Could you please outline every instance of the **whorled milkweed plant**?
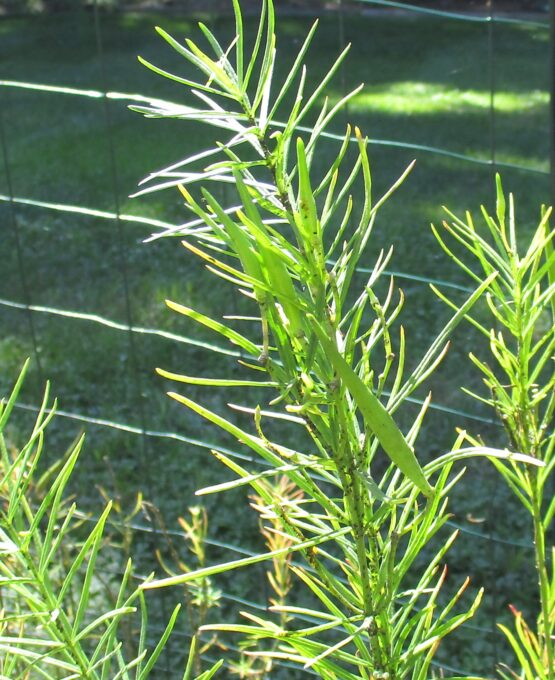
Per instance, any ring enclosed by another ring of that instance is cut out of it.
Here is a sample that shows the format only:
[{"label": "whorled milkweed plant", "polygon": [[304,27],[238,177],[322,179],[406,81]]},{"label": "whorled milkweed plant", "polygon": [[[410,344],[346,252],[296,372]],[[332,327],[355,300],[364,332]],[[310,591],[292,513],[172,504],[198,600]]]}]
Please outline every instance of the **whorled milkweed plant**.
[{"label": "whorled milkweed plant", "polygon": [[[496,213],[493,217],[483,207],[481,224],[476,224],[469,213],[462,219],[450,213],[443,230],[435,230],[438,241],[454,261],[476,282],[496,271],[497,275],[486,296],[488,315],[470,313],[467,318],[487,339],[490,356],[469,356],[481,373],[487,390],[486,395],[470,394],[494,410],[503,427],[510,447],[534,458],[540,465],[521,467],[510,461],[493,461],[529,516],[534,549],[539,614],[533,630],[519,611],[518,594],[514,593],[515,632],[501,625],[522,670],[515,672],[503,665],[499,672],[504,679],[555,680],[555,542],[553,536],[555,501],[553,494],[553,471],[555,460],[555,252],[553,244],[555,231],[550,225],[551,210],[544,210],[538,226],[525,245],[517,230],[513,197],[507,202],[498,177]],[[462,254],[456,254],[451,242],[464,246]],[[473,444],[482,443],[468,437]]]},{"label": "whorled milkweed plant", "polygon": [[[50,472],[48,489],[37,503],[31,490],[45,474],[41,458],[46,430],[54,415],[55,404],[49,407],[48,388],[30,435],[22,448],[10,446],[6,433],[25,375],[25,366],[9,398],[0,401],[0,680],[26,680],[32,678],[51,680],[142,680],[160,676],[156,664],[176,623],[179,607],[175,608],[161,637],[152,644],[149,638],[146,598],[140,588],[135,584],[131,560],[126,563],[112,607],[99,612],[99,592],[103,578],[101,562],[105,547],[104,532],[110,509],[109,503],[97,520],[88,522],[75,503],[67,500],[67,488],[83,443],[82,437],[70,450],[66,458]],[[183,680],[193,680],[194,640]],[[209,680],[222,662],[200,675],[197,680]],[[129,629],[136,631],[136,639],[129,639]]]},{"label": "whorled milkweed plant", "polygon": [[[258,645],[248,653],[298,663],[325,679],[428,680],[433,675],[432,662],[441,639],[473,615],[482,594],[463,604],[464,582],[455,594],[439,596],[445,577],[444,556],[456,536],[439,533],[447,521],[447,495],[460,474],[450,475],[453,462],[478,453],[525,462],[526,457],[476,446],[463,449],[459,439],[450,452],[422,466],[413,451],[431,398],[427,398],[406,433],[396,423],[395,414],[442,360],[450,333],[497,276],[492,271],[457,311],[410,374],[405,374],[405,336],[396,323],[404,301],[391,282],[382,284],[391,253],[380,253],[368,280],[356,292],[358,266],[366,251],[379,209],[400,184],[407,172],[384,196],[374,199],[366,140],[358,129],[347,129],[333,161],[318,177],[313,163],[326,128],[356,90],[333,105],[324,96],[326,87],[345,57],[344,51],[312,92],[302,63],[317,26],[312,27],[282,85],[273,80],[276,46],[272,1],[263,2],[259,27],[248,57],[239,0],[233,0],[237,36],[224,48],[205,25],[200,24],[207,52],[188,38],[183,45],[159,28],[160,35],[201,74],[197,80],[170,73],[142,60],[152,70],[185,86],[201,105],[195,107],[156,100],[135,109],[149,117],[168,117],[204,122],[221,129],[219,141],[212,147],[150,176],[145,192],[178,185],[192,219],[188,223],[161,235],[179,235],[188,250],[206,262],[209,269],[252,301],[258,325],[249,337],[236,326],[171,301],[169,307],[224,337],[243,353],[242,364],[252,370],[252,377],[242,380],[219,376],[209,379],[160,371],[162,375],[183,384],[268,389],[271,409],[252,404],[253,433],[177,392],[170,395],[238,440],[270,468],[245,467],[221,452],[213,452],[235,475],[233,481],[201,491],[211,493],[250,484],[269,518],[273,516],[290,539],[286,546],[267,553],[147,584],[146,588],[176,584],[290,553],[296,555],[291,570],[318,603],[313,607],[279,603],[271,609],[284,619],[247,615],[247,622],[205,627],[250,636]],[[298,446],[275,441],[267,433],[270,419],[285,419],[299,429]],[[283,473],[302,494],[302,500],[285,502],[262,480]],[[226,182],[234,199],[224,205],[208,187]]]}]

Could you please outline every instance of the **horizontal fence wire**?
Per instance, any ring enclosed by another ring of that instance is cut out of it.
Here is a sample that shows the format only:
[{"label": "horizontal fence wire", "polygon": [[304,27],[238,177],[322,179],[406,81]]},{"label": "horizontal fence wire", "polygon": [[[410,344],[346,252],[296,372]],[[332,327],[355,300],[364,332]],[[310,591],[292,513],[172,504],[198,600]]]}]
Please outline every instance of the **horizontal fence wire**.
[{"label": "horizontal fence wire", "polygon": [[482,17],[477,10],[466,12],[456,12],[391,0],[356,0],[362,4],[373,5],[387,8],[403,10],[407,12],[440,18],[473,23],[484,24],[495,23],[513,25],[522,25],[549,29],[550,25],[548,20],[540,21],[524,16],[517,18],[497,13],[492,14],[488,8]]},{"label": "horizontal fence wire", "polygon": [[132,326],[109,319],[96,314],[92,314],[37,305],[28,305],[8,300],[0,299],[0,306],[33,312],[53,315],[83,321],[87,321],[119,331],[132,332],[141,335],[152,335],[176,342],[198,347],[204,349],[220,354],[236,357],[244,356],[238,351],[190,337],[181,335],[158,329],[148,328],[132,325]]},{"label": "horizontal fence wire", "polygon": [[[131,529],[136,532],[157,535],[162,535],[183,539],[185,543],[189,536],[183,531],[166,527],[162,528],[131,522],[122,523],[115,521],[110,521],[110,526],[120,530]],[[231,543],[209,538],[205,538],[204,543],[208,546],[215,547],[246,558],[253,557],[260,557],[261,553]],[[266,605],[260,602],[240,597],[221,591],[225,599],[261,611],[267,609]],[[469,629],[488,634],[493,633],[502,637],[501,631],[494,630],[468,622],[464,625]],[[96,525],[101,517],[77,512],[75,516],[81,521]],[[309,565],[292,560],[291,564],[312,573],[317,572]],[[297,619],[310,623],[315,621],[313,616],[298,614]],[[133,577],[142,582],[147,581],[147,575],[134,572]],[[346,586],[349,582],[343,575],[337,574],[337,580]],[[121,576],[122,571],[114,569],[107,569],[105,573]],[[487,540],[488,536],[480,535],[483,539]],[[262,562],[258,562],[256,566],[260,566]]]},{"label": "horizontal fence wire", "polygon": [[[132,324],[130,317],[127,323],[122,323],[97,315],[45,306],[35,305],[0,299],[0,306],[21,310],[30,313],[48,314],[101,325],[119,331],[141,335],[151,335],[235,357],[242,356],[240,352],[185,336],[153,328],[146,328]],[[451,20],[487,24],[507,24],[528,26],[549,29],[549,23],[525,17],[516,18],[492,13],[482,15],[448,11],[388,0],[358,0],[364,6],[403,11]],[[203,449],[218,449],[231,457],[264,465],[261,461],[253,461],[252,457],[206,441],[188,437],[179,433],[159,431],[69,411],[56,410],[57,416],[99,427],[109,428],[148,438],[158,438],[178,441]],[[32,198],[0,194],[0,201],[12,205],[26,205],[40,209],[79,214],[92,217],[117,221],[164,230],[178,227],[167,222],[138,215],[130,215],[84,207],[36,200]],[[454,152],[448,149],[427,145],[407,143],[389,139],[369,138],[369,144],[443,156],[459,161],[494,168],[503,168],[546,176],[549,172],[541,168]],[[53,94],[85,97],[107,101],[151,103],[161,99],[121,92],[109,92],[11,80],[0,80],[0,87],[36,91]],[[476,539],[526,549],[534,547],[529,543],[510,540],[471,529],[450,520],[448,525]],[[452,282],[427,278],[394,271],[385,271],[388,275],[422,284],[433,284],[466,292],[472,289]],[[433,403],[430,408],[491,425],[492,419]],[[246,556],[253,556],[255,553],[235,545],[209,538],[207,544]],[[263,604],[242,599],[224,592],[221,597],[235,603],[261,610],[266,609]],[[134,523],[124,525],[138,532],[161,534],[162,530]],[[499,631],[470,624],[465,627],[487,635],[498,635]],[[436,661],[435,666],[450,672],[465,674],[464,670],[451,667]],[[325,131],[321,137],[334,141],[343,141],[344,136]],[[21,409],[35,412],[39,409],[34,405],[18,404]],[[169,535],[185,537],[183,531],[164,529]],[[360,273],[373,273],[371,268],[359,268]],[[300,131],[310,133],[311,127],[299,127]],[[284,127],[284,123],[273,121],[276,128]],[[410,398],[416,404],[422,404],[421,400]],[[280,666],[289,666],[286,662],[280,662]]]},{"label": "horizontal fence wire", "polygon": [[[495,164],[491,158],[481,158],[467,154],[457,153],[444,148],[379,138],[368,138],[368,145],[383,146],[420,152],[447,157],[457,160],[489,167],[494,166],[518,171],[531,172],[541,175],[549,176],[549,171],[536,167],[495,160]],[[158,103],[165,105],[180,106],[174,102],[132,93],[114,92],[103,93],[97,90],[72,88],[54,85],[6,80],[0,80],[0,87],[7,87],[85,97],[97,99],[105,98],[109,100],[145,103],[149,104]],[[345,137],[331,132],[323,131],[320,136],[325,139],[343,142]],[[271,124],[278,129],[285,129],[286,123],[274,119]],[[314,128],[300,125],[295,128],[302,132],[311,133]],[[357,143],[356,136],[351,136],[350,141],[355,144]]]},{"label": "horizontal fence wire", "polygon": [[[54,412],[56,416],[98,427],[110,428],[130,434],[147,436],[152,438],[174,440],[208,450],[217,450],[235,459],[250,462],[261,467],[271,468],[269,463],[218,444],[186,436],[179,433],[146,429],[132,425],[62,410],[57,409],[45,409],[46,413]],[[446,524],[463,533],[484,540],[505,545],[527,549],[533,549],[533,543],[512,540],[490,534],[486,534],[466,527],[449,519]],[[15,407],[25,411],[36,413],[40,411],[39,407],[28,404],[16,403]],[[407,400],[422,406],[422,401],[412,398]],[[151,530],[143,526],[139,529],[146,532]],[[491,423],[486,419],[480,419],[484,422]],[[178,531],[176,535],[183,535]],[[220,546],[227,547],[227,543]],[[469,414],[469,417],[477,418]],[[213,545],[219,545],[215,541]]]},{"label": "horizontal fence wire", "polygon": [[[0,299],[0,306],[40,313],[45,313],[72,319],[90,321],[120,331],[129,331],[140,334],[156,336],[209,350],[217,353],[240,358],[250,358],[241,353],[219,346],[159,330],[130,326],[112,321],[99,316],[44,307],[8,301]],[[438,403],[430,402],[429,409],[456,416],[472,421],[494,425],[498,425],[497,419],[451,407]],[[84,414],[78,414],[61,411],[57,411],[59,416],[99,425],[104,424],[108,426],[109,420],[98,419]],[[408,396],[403,401],[420,406],[424,406],[424,400]],[[128,426],[113,424],[114,429],[123,429]],[[383,390],[383,396],[390,396],[389,391]],[[129,432],[136,430],[133,426],[129,426]],[[28,409],[39,408],[27,404]]]}]

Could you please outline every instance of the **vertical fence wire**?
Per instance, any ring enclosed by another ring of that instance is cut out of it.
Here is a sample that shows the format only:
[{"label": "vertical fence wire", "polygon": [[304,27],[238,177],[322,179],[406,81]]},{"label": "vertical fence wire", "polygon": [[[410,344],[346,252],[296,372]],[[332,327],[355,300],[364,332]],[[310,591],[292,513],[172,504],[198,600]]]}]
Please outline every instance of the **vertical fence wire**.
[{"label": "vertical fence wire", "polygon": [[[487,32],[488,83],[489,89],[489,138],[491,169],[490,182],[493,202],[495,200],[495,194],[497,166],[496,109],[496,88],[497,84],[496,63],[495,26],[495,0],[487,0],[486,9],[488,15]],[[491,672],[495,673],[500,651],[498,641],[497,617],[499,604],[498,580],[495,576],[494,570],[490,569],[488,573],[489,583],[487,589],[489,598],[491,602],[490,615],[490,642],[493,662]],[[493,527],[495,522],[499,500],[498,487],[496,483],[490,484],[491,492],[485,515],[487,527],[489,549],[493,564],[498,564],[499,548],[494,539]],[[486,476],[491,480],[494,473],[494,466],[488,466]]]},{"label": "vertical fence wire", "polygon": [[[135,335],[132,331],[133,325],[132,305],[130,291],[127,241],[123,223],[121,219],[120,198],[120,186],[114,136],[114,126],[107,95],[109,90],[108,86],[102,29],[98,4],[98,0],[94,0],[93,10],[96,51],[100,72],[105,127],[112,197],[115,216],[117,245],[121,276],[121,283],[124,296],[125,316],[127,328],[127,338],[130,356],[130,367],[131,379],[134,384],[137,397],[138,416],[141,430],[140,445],[140,455],[143,472],[141,476],[145,481],[145,486],[150,498],[154,498],[151,476],[147,471],[150,445],[147,435],[146,416],[140,365],[136,343]],[[164,622],[168,620],[167,601],[165,597],[160,597],[161,611]],[[166,674],[170,672],[168,654],[162,656]]]},{"label": "vertical fence wire", "polygon": [[[337,4],[337,25],[338,37],[339,53],[342,53],[346,49],[345,18],[343,0],[336,0]],[[339,75],[341,92],[343,96],[347,96],[346,64],[345,60],[341,63]],[[344,107],[345,128],[350,122],[350,106],[348,100]]]},{"label": "vertical fence wire", "polygon": [[116,159],[115,144],[113,134],[113,124],[108,99],[106,95],[108,91],[101,25],[98,8],[98,0],[94,0],[94,23],[97,55],[101,76],[101,85],[104,95],[102,99],[104,111],[107,148],[109,160],[109,168],[111,180],[112,196],[114,206],[118,251],[120,266],[122,290],[124,295],[125,315],[133,378],[138,396],[139,420],[143,436],[141,437],[142,457],[146,460],[147,439],[144,435],[146,431],[146,420],[140,368],[135,338],[132,331],[133,325],[133,320],[129,281],[128,256],[126,240],[121,216],[119,193],[119,178]]},{"label": "vertical fence wire", "polygon": [[[497,155],[496,148],[496,69],[495,40],[495,9],[494,0],[487,0],[488,19],[487,28],[487,43],[489,94],[489,129],[490,151],[492,181],[497,171],[496,159]],[[494,182],[491,186],[495,186]]]},{"label": "vertical fence wire", "polygon": [[8,206],[9,220],[13,235],[16,250],[17,266],[24,303],[26,307],[25,315],[34,358],[36,364],[39,382],[39,391],[44,381],[36,330],[32,311],[28,308],[31,304],[31,295],[26,273],[26,268],[20,231],[20,227],[15,205],[13,185],[6,131],[5,112],[10,110],[6,104],[8,95],[4,88],[0,88],[4,91],[0,93],[0,144],[2,151],[3,164],[8,196]]}]

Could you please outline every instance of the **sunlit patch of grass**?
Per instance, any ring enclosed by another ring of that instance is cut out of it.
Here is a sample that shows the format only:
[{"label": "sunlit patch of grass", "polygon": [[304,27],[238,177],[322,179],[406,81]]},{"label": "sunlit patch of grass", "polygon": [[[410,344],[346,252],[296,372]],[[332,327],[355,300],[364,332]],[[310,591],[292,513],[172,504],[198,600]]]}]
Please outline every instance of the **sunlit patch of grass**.
[{"label": "sunlit patch of grass", "polygon": [[419,81],[405,81],[377,86],[369,86],[351,101],[352,110],[365,110],[373,112],[431,116],[447,113],[461,113],[488,110],[493,105],[498,112],[517,113],[541,109],[549,104],[549,91],[533,90],[525,92],[503,91],[495,91],[493,95],[487,90],[464,90],[444,84]]}]

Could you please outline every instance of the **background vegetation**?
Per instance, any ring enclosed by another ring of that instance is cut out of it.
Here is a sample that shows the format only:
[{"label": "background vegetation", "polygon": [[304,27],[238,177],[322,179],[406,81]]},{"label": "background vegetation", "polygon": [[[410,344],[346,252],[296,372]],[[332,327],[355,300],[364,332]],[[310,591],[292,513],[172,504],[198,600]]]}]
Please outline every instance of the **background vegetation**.
[{"label": "background vegetation", "polygon": [[[71,9],[77,5],[87,8],[91,8],[96,4],[100,7],[111,10],[140,8],[149,9],[156,8],[187,12],[196,10],[213,11],[229,11],[229,4],[224,0],[155,0],[0,0],[0,11],[11,12],[29,12],[33,13],[42,12],[58,12]],[[438,8],[438,4],[444,9],[452,8],[459,10],[480,11],[489,10],[491,0],[443,0],[439,3],[434,0],[412,0],[406,4],[429,6],[433,8]],[[309,10],[318,10],[322,8],[331,9],[341,4],[345,7],[352,8],[361,7],[355,0],[288,0],[286,4],[291,7]],[[546,12],[549,4],[543,0],[496,0],[496,9],[504,9],[509,8],[513,11],[533,11]],[[256,9],[258,5],[258,0],[246,0],[244,4],[246,9],[251,5]]]},{"label": "background vegetation", "polygon": [[[330,93],[335,98],[361,81],[367,84],[346,115],[373,139],[437,147],[487,162],[494,150],[497,162],[523,165],[532,172],[502,168],[506,188],[516,193],[521,226],[534,225],[540,203],[549,201],[547,170],[548,109],[548,30],[532,25],[495,25],[493,57],[487,26],[432,18],[394,17],[352,17],[345,15],[344,40],[353,42],[351,59]],[[186,373],[191,365],[209,374],[219,369],[198,344],[215,338],[195,332],[195,345],[178,343],[153,334],[129,336],[117,329],[39,311],[31,316],[39,361],[33,364],[26,394],[28,404],[37,403],[44,378],[49,377],[65,411],[135,426],[139,435],[88,425],[88,443],[79,468],[79,495],[95,505],[102,485],[129,507],[138,489],[159,506],[170,528],[185,514],[195,488],[224,479],[225,475],[192,440],[210,441],[213,435],[199,420],[167,402],[164,382],[153,374],[156,366]],[[221,314],[240,311],[240,303],[206,281],[202,268],[171,240],[141,244],[152,230],[143,225],[4,202],[0,204],[5,253],[0,297],[6,301],[81,312],[189,337],[193,330],[163,307],[165,297]],[[1,87],[0,100],[7,164],[0,179],[1,194],[139,215],[177,223],[184,217],[178,196],[171,193],[128,200],[140,176],[205,146],[206,132],[176,121],[150,122],[130,113],[122,101]],[[151,30],[156,23],[178,36],[192,31],[193,19],[166,15],[115,14],[101,16],[102,53],[90,14],[77,11],[1,20],[1,60],[9,80],[177,98],[181,91],[145,72],[135,59],[137,53],[161,65],[176,65]],[[381,216],[370,250],[394,244],[393,268],[411,277],[438,278],[460,285],[448,261],[433,243],[428,224],[442,219],[441,203],[458,212],[493,200],[492,167],[448,156],[376,142],[369,147],[378,192],[387,186],[415,156],[418,162],[409,180]],[[453,522],[484,537],[495,532],[507,545],[465,535],[450,566],[453,575],[472,573],[474,586],[486,585],[492,593],[476,623],[482,630],[469,629],[469,645],[458,658],[469,672],[475,659],[494,661],[504,642],[491,632],[491,614],[504,611],[508,603],[495,593],[519,593],[518,605],[526,608],[526,550],[507,544],[520,541],[521,528],[509,520],[512,501],[493,474],[484,476],[482,468],[468,472]],[[472,371],[465,358],[468,329],[460,332],[434,390],[434,402],[442,407],[428,423],[435,436],[427,454],[431,457],[450,446],[455,425],[465,425],[464,417],[449,411],[476,409],[459,391],[460,371]],[[12,381],[24,357],[35,352],[27,312],[2,305],[0,353],[2,389]],[[448,313],[418,279],[399,279],[407,295],[414,354]],[[210,535],[248,550],[260,540],[243,495],[229,496],[227,512],[212,513]],[[325,17],[309,59],[310,77],[317,80],[343,42],[336,16]],[[305,37],[310,20],[283,16],[278,27],[284,56]],[[264,580],[261,574],[223,583],[228,599],[258,597]],[[63,452],[81,426],[58,418],[51,437],[51,456]],[[146,570],[153,562],[153,541],[141,534],[134,547]],[[231,35],[232,25],[226,17],[207,16],[213,30]],[[189,437],[189,443],[141,435],[141,428]],[[213,408],[225,401],[240,401],[240,394],[213,394]],[[216,544],[208,557],[214,561],[224,553]],[[222,354],[218,360],[233,365],[236,359]],[[152,515],[145,510],[139,519],[144,525]],[[492,81],[495,85],[494,110],[490,94]]]}]

